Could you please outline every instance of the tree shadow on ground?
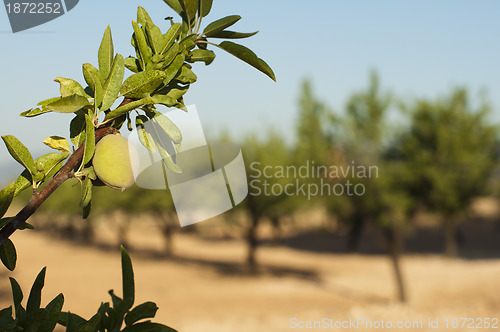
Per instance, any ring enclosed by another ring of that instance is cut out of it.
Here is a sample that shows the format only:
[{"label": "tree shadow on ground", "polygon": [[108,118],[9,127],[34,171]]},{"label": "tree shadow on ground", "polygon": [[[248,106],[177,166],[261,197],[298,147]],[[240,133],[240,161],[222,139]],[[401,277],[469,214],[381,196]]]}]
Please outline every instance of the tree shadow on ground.
[{"label": "tree shadow on ground", "polygon": [[[178,254],[172,255],[167,255],[159,250],[140,248],[129,245],[125,247],[129,253],[133,254],[134,259],[143,261],[147,260],[160,262],[165,261],[181,264],[181,265],[194,266],[210,269],[216,273],[223,276],[244,277],[259,277],[263,276],[282,277],[289,277],[299,279],[308,280],[317,283],[321,282],[319,274],[316,271],[312,270],[298,268],[281,265],[259,264],[257,271],[250,271],[246,265],[240,262],[236,262],[213,259],[190,257]],[[93,242],[84,241],[73,238],[69,238],[59,237],[59,240],[63,241],[75,246],[96,248],[104,252],[112,252],[116,253],[120,246],[115,243]]]},{"label": "tree shadow on ground", "polygon": [[[500,258],[500,220],[473,218],[459,225],[459,235],[458,240],[460,248],[458,257],[466,259],[495,259]],[[279,245],[299,250],[323,253],[332,253],[343,254],[348,253],[347,247],[348,237],[346,233],[332,233],[322,230],[309,230],[291,236],[282,238],[277,244],[270,240],[262,244],[268,246]],[[440,227],[429,228],[420,227],[405,235],[405,254],[431,254],[440,255],[444,253],[444,233]],[[385,254],[382,236],[379,230],[372,226],[367,226],[363,231],[359,239],[359,244],[355,253],[367,255],[381,255]]]}]

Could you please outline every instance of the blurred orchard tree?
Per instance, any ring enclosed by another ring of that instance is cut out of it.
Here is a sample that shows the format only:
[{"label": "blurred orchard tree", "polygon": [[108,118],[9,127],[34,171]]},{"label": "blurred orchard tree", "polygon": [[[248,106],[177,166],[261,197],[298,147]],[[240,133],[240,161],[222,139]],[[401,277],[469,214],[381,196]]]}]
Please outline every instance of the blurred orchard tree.
[{"label": "blurred orchard tree", "polygon": [[[270,130],[265,139],[259,138],[253,135],[246,138],[242,145],[243,157],[244,155],[248,181],[249,193],[242,208],[247,209],[250,221],[246,231],[247,253],[247,257],[246,262],[250,272],[255,274],[258,270],[256,252],[258,245],[258,228],[265,217],[269,217],[272,223],[278,224],[281,217],[290,213],[293,208],[290,204],[290,196],[287,195],[284,189],[287,184],[289,184],[290,179],[286,177],[276,176],[275,170],[279,167],[285,167],[291,163],[291,154],[282,136],[274,130]],[[268,169],[266,172],[264,168]]]},{"label": "blurred orchard tree", "polygon": [[383,235],[385,248],[391,260],[395,278],[398,297],[401,302],[406,301],[406,289],[400,265],[400,259],[403,248],[403,233],[410,212],[411,203],[408,198],[398,186],[398,173],[403,170],[395,164],[386,161],[384,154],[393,133],[390,129],[387,120],[389,108],[393,99],[390,93],[382,91],[377,73],[371,71],[367,90],[353,94],[349,99],[346,106],[345,113],[332,119],[332,127],[337,128],[335,139],[336,144],[332,155],[336,164],[344,168],[351,167],[362,167],[366,169],[376,166],[377,171],[366,177],[349,177],[333,180],[344,184],[348,182],[353,186],[361,185],[364,189],[362,194],[331,198],[328,204],[332,213],[338,215],[341,223],[348,224],[347,251],[357,251],[364,228],[369,224],[380,230]]},{"label": "blurred orchard tree", "polygon": [[463,219],[472,199],[483,193],[498,161],[498,147],[497,126],[493,125],[489,119],[490,107],[484,99],[476,108],[472,107],[467,91],[463,88],[454,90],[449,96],[436,100],[420,100],[408,107],[410,116],[410,127],[397,141],[391,152],[393,158],[406,164],[408,170],[406,176],[399,178],[407,189],[407,193],[420,206],[440,215],[445,234],[445,251],[448,256],[457,256],[459,248],[458,241],[459,236],[458,229],[459,222]]},{"label": "blurred orchard tree", "polygon": [[[60,85],[60,95],[40,102],[34,108],[22,113],[23,117],[34,117],[50,112],[75,114],[69,126],[70,140],[54,135],[42,141],[56,151],[34,159],[28,149],[14,136],[6,135],[2,138],[11,156],[25,168],[20,177],[0,192],[0,217],[4,216],[14,197],[28,188],[32,188],[32,196],[24,208],[14,216],[2,218],[0,222],[0,259],[9,270],[14,270],[17,258],[15,247],[9,237],[18,229],[34,228],[26,222],[50,196],[67,180],[79,181],[81,188],[80,204],[85,219],[89,214],[92,204],[92,187],[103,183],[115,189],[125,190],[133,184],[132,168],[128,154],[128,144],[125,138],[116,136],[124,124],[130,131],[135,124],[141,143],[151,151],[160,153],[165,166],[177,172],[181,171],[163,143],[156,141],[144,128],[145,121],[151,121],[161,128],[178,149],[183,135],[169,118],[157,110],[156,105],[184,108],[184,95],[197,79],[191,63],[202,62],[208,65],[214,61],[215,53],[208,48],[216,47],[230,53],[275,80],[273,70],[249,49],[230,40],[253,36],[257,32],[247,33],[226,30],[242,18],[237,15],[228,16],[210,23],[202,30],[202,20],[212,9],[212,0],[164,0],[181,18],[183,23],[176,23],[171,19],[171,27],[164,33],[154,23],[144,8],[138,7],[137,21],[132,21],[133,31],[131,42],[137,54],[127,58],[115,53],[110,26],[106,29],[98,51],[98,68],[88,63],[83,64],[83,75],[88,86],[84,87],[74,80],[61,77],[55,79]],[[174,331],[172,328],[146,320],[155,316],[157,308],[151,301],[134,307],[134,281],[132,267],[128,253],[122,248],[123,299],[110,291],[112,301],[101,304],[96,314],[87,321],[74,313],[62,312],[64,298],[61,293],[45,307],[41,307],[41,294],[45,276],[45,268],[40,272],[33,285],[25,308],[22,303],[23,296],[20,285],[11,277],[14,306],[0,311],[0,331],[53,331],[58,324],[65,326],[67,331]],[[125,67],[132,72],[124,81]],[[218,43],[213,43],[214,39],[228,39]],[[119,107],[111,109],[119,98]]]}]

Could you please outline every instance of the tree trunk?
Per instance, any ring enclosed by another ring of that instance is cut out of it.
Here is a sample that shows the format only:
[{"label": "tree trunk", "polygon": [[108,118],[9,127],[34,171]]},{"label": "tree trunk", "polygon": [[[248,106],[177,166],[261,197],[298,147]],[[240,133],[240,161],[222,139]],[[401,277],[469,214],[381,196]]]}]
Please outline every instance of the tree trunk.
[{"label": "tree trunk", "polygon": [[356,216],[353,221],[353,223],[349,231],[346,247],[346,251],[351,253],[356,252],[358,252],[359,248],[359,244],[364,227],[365,221],[363,220],[365,219],[360,216]]},{"label": "tree trunk", "polygon": [[260,219],[259,214],[255,211],[251,211],[251,218],[250,225],[247,232],[247,243],[248,247],[247,256],[247,266],[250,273],[257,273],[256,251],[258,243],[257,236],[257,229]]},{"label": "tree trunk", "polygon": [[82,237],[84,242],[89,243],[93,242],[95,235],[94,227],[93,226],[92,219],[90,218],[86,219],[88,220],[84,220],[84,225],[82,233]]},{"label": "tree trunk", "polygon": [[445,246],[445,254],[447,257],[454,258],[458,256],[459,246],[459,234],[457,226],[456,220],[451,218],[447,218],[444,224]]},{"label": "tree trunk", "polygon": [[406,294],[406,290],[402,273],[400,265],[400,260],[402,248],[402,243],[403,241],[401,231],[398,225],[393,221],[390,227],[386,232],[387,244],[388,255],[389,254],[393,268],[398,294],[398,300],[404,303],[407,299]]},{"label": "tree trunk", "polygon": [[164,249],[163,253],[168,257],[172,257],[174,252],[173,247],[173,237],[176,230],[176,227],[172,213],[163,211],[155,211],[156,221],[159,228],[163,238],[163,245]]},{"label": "tree trunk", "polygon": [[280,242],[282,230],[281,229],[280,221],[280,217],[275,215],[271,217],[271,221],[273,233],[273,237],[272,241],[276,244],[277,244]]},{"label": "tree trunk", "polygon": [[164,240],[164,252],[166,256],[171,257],[173,254],[173,247],[172,242],[173,234],[174,230],[172,226],[167,224],[162,227],[162,232]]},{"label": "tree trunk", "polygon": [[171,216],[167,214],[167,215],[160,213],[158,213],[158,217],[161,224],[160,226],[164,241],[164,252],[167,257],[172,257],[173,255],[173,235],[175,231],[175,226],[172,221],[173,220]]}]

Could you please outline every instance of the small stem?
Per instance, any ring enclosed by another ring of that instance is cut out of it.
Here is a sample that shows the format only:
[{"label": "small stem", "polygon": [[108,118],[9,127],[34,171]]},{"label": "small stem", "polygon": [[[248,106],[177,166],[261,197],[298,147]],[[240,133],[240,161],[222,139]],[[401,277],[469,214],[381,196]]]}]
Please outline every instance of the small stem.
[{"label": "small stem", "polygon": [[[123,100],[117,108],[118,108],[132,102],[138,100],[136,99],[128,98],[124,98]],[[103,121],[102,123],[98,124],[98,128],[109,126],[110,122],[111,122],[116,119],[114,118]],[[107,114],[111,111],[108,110],[103,113]]]},{"label": "small stem", "polygon": [[220,47],[220,46],[214,43],[207,41],[199,39],[198,40],[197,38],[196,43],[202,43],[209,44],[213,46]]},{"label": "small stem", "polygon": [[200,8],[200,12],[196,20],[195,27],[195,34],[199,35],[199,31],[201,26],[202,19],[201,12],[202,8]]}]

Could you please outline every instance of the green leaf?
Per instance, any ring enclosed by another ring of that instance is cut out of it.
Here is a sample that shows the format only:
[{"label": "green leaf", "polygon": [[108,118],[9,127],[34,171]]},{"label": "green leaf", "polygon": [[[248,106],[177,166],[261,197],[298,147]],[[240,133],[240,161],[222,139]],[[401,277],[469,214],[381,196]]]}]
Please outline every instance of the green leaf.
[{"label": "green leaf", "polygon": [[138,8],[137,15],[137,23],[142,24],[140,25],[144,26],[148,23],[153,23],[149,15],[145,9],[143,7],[139,6]]},{"label": "green leaf", "polygon": [[44,286],[44,283],[46,271],[46,267],[44,267],[41,271],[36,278],[34,283],[32,287],[28,298],[27,305],[26,309],[27,313],[31,313],[36,311],[36,310],[40,308],[41,300],[41,293]]},{"label": "green leaf", "polygon": [[140,305],[139,305],[130,311],[125,317],[125,324],[128,326],[133,324],[140,320],[150,318],[154,318],[158,309],[157,305],[155,303],[151,302],[146,302]]},{"label": "green leaf", "polygon": [[6,239],[4,243],[0,246],[0,258],[5,267],[11,271],[13,271],[14,270],[16,265],[17,255],[15,247],[13,243],[10,239]]},{"label": "green leaf", "polygon": [[212,63],[216,56],[214,52],[210,50],[197,49],[192,51],[189,54],[188,62],[198,62],[202,61],[205,62],[205,65],[208,65]]},{"label": "green leaf", "polygon": [[204,36],[209,37],[213,36],[215,34],[219,33],[225,29],[233,25],[241,19],[241,16],[237,15],[232,15],[220,19],[215,21],[211,23],[204,29],[203,34]]},{"label": "green leaf", "polygon": [[139,140],[143,146],[147,148],[148,150],[152,152],[157,152],[156,147],[153,139],[151,134],[145,130],[144,123],[148,121],[149,121],[147,117],[143,115],[140,115],[136,117],[136,127]]},{"label": "green leaf", "polygon": [[123,299],[119,297],[115,294],[113,289],[112,289],[108,291],[109,295],[111,296],[113,305],[113,309],[116,311],[122,304],[123,303]]},{"label": "green leaf", "polygon": [[113,104],[117,98],[121,86],[123,81],[124,73],[124,60],[123,55],[117,54],[114,59],[111,67],[111,71],[108,78],[105,82],[103,86],[103,99],[101,109],[104,110],[108,110]]},{"label": "green leaf", "polygon": [[135,21],[132,21],[132,26],[133,24],[135,42],[137,46],[138,56],[142,61],[143,67],[144,69],[146,65],[149,61],[152,55],[151,49],[150,48],[147,43],[146,38],[143,31]]},{"label": "green leaf", "polygon": [[0,192],[0,218],[2,218],[5,214],[10,206],[15,195],[16,183],[14,182],[8,186],[1,191]]},{"label": "green leaf", "polygon": [[139,72],[141,68],[140,63],[135,57],[129,57],[124,60],[124,64],[126,68],[135,73],[137,73]]},{"label": "green leaf", "polygon": [[61,99],[63,97],[54,97],[52,98],[51,98],[41,101],[36,105],[40,106],[45,106],[56,101]]},{"label": "green leaf", "polygon": [[171,97],[167,95],[155,95],[151,98],[153,98],[154,104],[160,104],[164,105],[168,107],[174,107],[176,104],[177,106],[177,101],[175,100]]},{"label": "green leaf", "polygon": [[181,51],[180,47],[178,43],[175,43],[172,47],[171,46],[165,54],[164,52],[164,66],[165,68],[169,66],[174,60]]},{"label": "green leaf", "polygon": [[87,206],[91,201],[92,195],[92,180],[88,177],[86,177],[82,184],[80,207],[83,208]]},{"label": "green leaf", "polygon": [[123,300],[132,299],[132,306],[135,296],[134,274],[132,265],[130,257],[124,247],[122,245],[121,250],[122,276],[123,294]]},{"label": "green leaf", "polygon": [[85,63],[83,66],[83,73],[85,80],[94,93],[94,99],[95,107],[97,108],[101,105],[103,96],[103,81],[100,74],[99,70],[94,67],[89,63]]},{"label": "green leaf", "polygon": [[154,102],[152,97],[147,97],[149,98],[145,98],[132,102],[126,104],[121,106],[110,112],[106,115],[105,120],[108,120],[116,118],[130,111],[142,106],[149,104],[153,104]]},{"label": "green leaf", "polygon": [[195,42],[198,36],[195,34],[191,34],[180,41],[179,45],[181,50],[185,49],[184,48],[188,51],[192,50],[196,45]]},{"label": "green leaf", "polygon": [[35,160],[35,165],[37,169],[40,173],[42,175],[40,179],[37,178],[37,181],[39,181],[44,177],[48,177],[54,175],[62,166],[62,162],[69,156],[69,152],[65,151],[60,153],[49,153],[40,157]]},{"label": "green leaf", "polygon": [[102,84],[103,81],[101,77],[101,72],[100,74],[99,70],[89,63],[84,63],[82,66],[82,70],[84,77],[85,80],[89,87],[95,92],[95,85],[97,81]]},{"label": "green leaf", "polygon": [[52,332],[55,328],[58,322],[59,318],[64,302],[64,297],[62,293],[61,293],[53,299],[46,307],[48,314],[48,318],[43,321],[42,325],[38,328],[37,332]]},{"label": "green leaf", "polygon": [[20,318],[22,310],[21,311],[22,307],[21,303],[23,299],[23,294],[20,286],[17,281],[13,278],[9,277],[10,282],[12,291],[14,306],[16,317],[16,318]]},{"label": "green leaf", "polygon": [[28,170],[24,170],[15,182],[15,190],[14,197],[16,197],[19,193],[28,188],[32,186],[32,177]]},{"label": "green leaf", "polygon": [[101,301],[101,304],[99,308],[97,314],[98,312],[101,316],[101,320],[100,325],[101,330],[99,331],[104,331],[104,327],[108,327],[108,328],[113,324],[109,322],[112,315],[109,314],[110,306],[109,302],[102,303]]},{"label": "green leaf", "polygon": [[42,108],[32,108],[28,110],[21,113],[20,112],[20,116],[27,117],[33,117],[46,113],[50,112],[50,110],[45,107],[48,103],[56,101],[61,99],[61,97],[54,97],[56,98],[51,98],[47,100],[38,103],[38,105],[42,105]]},{"label": "green leaf", "polygon": [[123,95],[128,98],[138,99],[148,97],[161,85],[166,76],[164,72],[157,70],[152,70],[150,71],[146,71],[140,72],[129,77],[123,84],[120,90],[121,95]]},{"label": "green leaf", "polygon": [[187,65],[183,65],[180,72],[178,74],[174,79],[179,82],[183,83],[184,84],[191,84],[197,81],[197,77],[194,73]]},{"label": "green leaf", "polygon": [[187,22],[193,20],[195,17],[196,12],[198,9],[198,0],[164,0],[164,2],[168,4],[171,8],[179,14],[183,20],[183,21]]},{"label": "green leaf", "polygon": [[85,132],[86,132],[85,147],[83,159],[83,165],[87,164],[92,158],[94,154],[95,148],[95,132],[94,123],[91,117],[87,114],[85,114],[86,129]]},{"label": "green leaf", "polygon": [[92,166],[85,168],[81,171],[85,177],[87,177],[91,179],[92,180],[96,180],[97,178],[97,177],[94,170],[93,166]]},{"label": "green leaf", "polygon": [[60,325],[65,326],[67,327],[66,332],[72,332],[70,331],[76,332],[78,326],[83,324],[87,321],[78,315],[68,312],[62,312],[60,313],[58,322]]},{"label": "green leaf", "polygon": [[9,307],[1,310],[0,313],[0,330],[3,331],[13,331],[16,325],[15,321],[12,316],[12,306]]},{"label": "green leaf", "polygon": [[[38,181],[42,180],[44,177],[47,178],[55,174],[62,166],[62,162],[69,156],[69,152],[64,152],[60,153],[51,153],[44,155],[40,157],[35,160],[35,168],[42,171],[36,175],[36,180]],[[33,179],[29,171],[25,170],[21,174],[11,185],[15,185],[14,197],[24,190],[32,186]]]},{"label": "green leaf", "polygon": [[234,31],[225,30],[211,35],[210,37],[212,38],[231,39],[241,39],[250,37],[258,33],[258,31],[253,32],[249,33],[234,32]]},{"label": "green leaf", "polygon": [[91,200],[83,209],[82,213],[82,217],[83,219],[87,219],[90,214],[92,205],[92,204]]},{"label": "green leaf", "polygon": [[129,326],[128,326],[121,332],[177,332],[177,331],[167,326],[156,323],[148,322],[141,322],[143,323],[139,323]]},{"label": "green leaf", "polygon": [[162,54],[155,54],[151,59],[152,68],[150,69],[157,70],[163,70],[165,65],[164,60],[165,60],[165,56]]},{"label": "green leaf", "polygon": [[120,130],[127,118],[127,115],[128,113],[124,114],[122,114],[122,115],[114,119],[114,120],[111,125],[112,127],[117,129]]},{"label": "green leaf", "polygon": [[158,148],[158,150],[166,167],[175,172],[181,174],[182,172],[181,168],[174,162],[171,156],[161,145],[157,144]]},{"label": "green leaf", "polygon": [[182,140],[182,134],[179,128],[165,115],[158,111],[155,111],[155,115],[152,121],[158,124],[162,129],[174,143],[180,143]]},{"label": "green leaf", "polygon": [[23,325],[27,326],[28,327],[28,331],[39,331],[39,329],[43,322],[47,320],[48,318],[48,311],[42,308],[38,308],[40,309],[37,309],[32,312],[28,312],[26,316],[26,320]]},{"label": "green leaf", "polygon": [[50,98],[46,100],[41,101],[36,105],[41,106],[42,106],[41,110],[40,108],[31,109],[27,111],[21,113],[20,116],[29,117],[34,117],[51,111],[45,107],[47,105],[56,101],[60,100],[62,97],[53,97],[55,98]]},{"label": "green leaf", "polygon": [[187,13],[188,17],[189,22],[190,21],[194,19],[198,10],[198,1],[200,0],[180,0],[181,4]]},{"label": "green leaf", "polygon": [[11,155],[15,160],[26,168],[31,174],[37,174],[34,161],[31,154],[27,148],[15,137],[11,135],[6,135],[1,137],[2,138],[8,150]]},{"label": "green leaf", "polygon": [[104,33],[99,49],[98,53],[99,73],[100,71],[102,81],[106,80],[111,72],[112,64],[114,56],[114,49],[111,32],[109,24]]},{"label": "green leaf", "polygon": [[184,13],[184,11],[179,0],[164,0],[164,2],[168,5],[178,14],[182,17],[183,17]]},{"label": "green leaf", "polygon": [[165,71],[167,75],[163,82],[165,86],[166,85],[172,81],[184,64],[185,56],[183,53],[179,53],[173,61],[168,67]]},{"label": "green leaf", "polygon": [[125,315],[133,305],[133,298],[129,298],[122,300],[119,306],[114,306],[115,314],[114,316],[117,323],[116,325],[121,326]]},{"label": "green leaf", "polygon": [[54,112],[61,113],[73,113],[85,107],[86,106],[90,105],[87,98],[79,95],[73,95],[61,98],[61,99],[47,105],[46,104],[47,109]]},{"label": "green leaf", "polygon": [[73,144],[77,147],[78,147],[84,142],[85,138],[85,132],[86,124],[85,113],[83,112],[77,112],[75,118],[73,118],[70,124],[70,138]]},{"label": "green leaf", "polygon": [[60,83],[60,92],[62,97],[67,97],[73,95],[79,95],[85,97],[88,95],[85,92],[83,87],[77,82],[71,79],[61,77],[57,77],[54,81]]},{"label": "green leaf", "polygon": [[179,87],[171,89],[168,93],[167,95],[174,99],[174,100],[178,100],[182,98],[187,92],[189,88],[189,86],[181,87],[179,85]]},{"label": "green leaf", "polygon": [[151,22],[147,22],[145,26],[146,32],[147,35],[149,40],[149,44],[152,48],[154,53],[159,54],[161,53],[165,46],[166,40],[165,40],[161,31],[158,27]]},{"label": "green leaf", "polygon": [[201,15],[201,17],[205,17],[206,16],[210,13],[212,6],[213,0],[200,0],[199,3],[200,9],[199,7],[199,12]]},{"label": "green leaf", "polygon": [[96,331],[98,327],[101,320],[101,316],[98,312],[89,321],[79,324],[76,331],[78,332],[92,332]]},{"label": "green leaf", "polygon": [[182,25],[181,23],[174,23],[169,29],[163,36],[165,43],[163,50],[160,52],[163,54],[173,46],[175,41],[179,36],[181,31]]},{"label": "green leaf", "polygon": [[46,113],[51,111],[47,109],[45,109],[35,108],[34,110],[33,108],[24,112],[20,113],[20,116],[27,117],[33,117]]},{"label": "green leaf", "polygon": [[43,141],[43,143],[53,149],[59,150],[59,151],[63,152],[65,151],[70,152],[69,146],[69,142],[64,137],[56,136],[50,136]]},{"label": "green leaf", "polygon": [[26,222],[23,223],[23,224],[19,226],[19,230],[29,229],[33,230],[31,229],[34,229],[34,226]]},{"label": "green leaf", "polygon": [[0,219],[0,228],[2,228],[9,223],[15,218],[13,217],[8,217]]},{"label": "green leaf", "polygon": [[132,125],[131,118],[129,113],[124,114],[126,115],[127,123],[127,128],[130,132],[131,131],[133,130]]},{"label": "green leaf", "polygon": [[255,53],[246,47],[229,41],[225,41],[217,45],[222,49],[236,57],[241,60],[249,64],[260,71],[265,74],[273,80],[276,81],[275,75],[273,71],[265,61],[257,57]]}]

